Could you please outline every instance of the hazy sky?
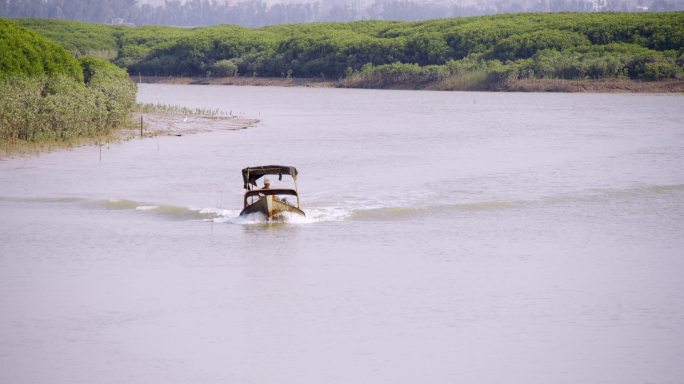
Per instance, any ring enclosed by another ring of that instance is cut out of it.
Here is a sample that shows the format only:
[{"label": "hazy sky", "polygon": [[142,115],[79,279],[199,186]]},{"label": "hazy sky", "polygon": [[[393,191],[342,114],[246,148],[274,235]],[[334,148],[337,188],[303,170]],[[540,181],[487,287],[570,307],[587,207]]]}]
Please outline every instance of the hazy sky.
[{"label": "hazy sky", "polygon": [[[264,2],[272,4],[275,3],[288,3],[286,2],[295,3],[315,2],[324,3],[348,3],[354,0],[261,0]],[[485,6],[488,3],[494,3],[494,0],[428,0],[421,2],[430,3],[452,3],[469,4],[478,3]],[[163,5],[165,0],[138,0],[138,4],[146,4]],[[684,4],[684,0],[666,0],[668,3],[673,4],[680,5]],[[374,2],[372,0],[357,0],[363,5]],[[523,3],[530,0],[508,0],[512,2]],[[228,0],[237,2],[250,1],[248,0]],[[622,0],[625,2],[638,2],[635,0]],[[218,0],[219,4],[227,0]],[[181,0],[181,2],[185,2],[187,0]],[[397,2],[401,0],[393,0]]]},{"label": "hazy sky", "polygon": [[[318,2],[324,5],[356,3],[362,7],[371,5],[376,0],[260,0],[268,4],[283,3],[305,3]],[[502,0],[414,0],[410,0],[416,3],[442,3],[456,3],[465,6],[479,5],[480,7],[489,5],[493,5]],[[144,4],[163,5],[166,0],[138,0],[138,4]],[[540,0],[503,0],[504,3],[529,4],[533,2],[537,2]],[[668,3],[677,7],[684,7],[684,0],[664,0]],[[618,2],[625,4],[638,5],[642,3],[640,0],[618,0]],[[218,3],[231,2],[248,2],[251,0],[217,0]],[[544,0],[551,3],[556,0]],[[403,1],[401,0],[388,0],[391,1]],[[184,3],[187,0],[179,0]],[[646,2],[651,4],[652,0]],[[590,2],[593,0],[586,0],[585,1]]]},{"label": "hazy sky", "polygon": [[[270,3],[288,3],[286,2],[295,3],[315,2],[326,3],[345,3],[353,1],[351,0],[262,0],[263,2]],[[439,3],[451,2],[468,3],[475,3],[473,2],[487,3],[489,0],[430,0],[424,2]],[[164,0],[138,0],[138,4],[146,4],[160,5],[164,4]],[[361,3],[372,3],[374,0],[360,0]],[[232,0],[238,2],[247,1],[245,0]],[[217,2],[221,3],[226,0],[220,0]],[[181,2],[185,2],[185,0],[181,0]]]}]

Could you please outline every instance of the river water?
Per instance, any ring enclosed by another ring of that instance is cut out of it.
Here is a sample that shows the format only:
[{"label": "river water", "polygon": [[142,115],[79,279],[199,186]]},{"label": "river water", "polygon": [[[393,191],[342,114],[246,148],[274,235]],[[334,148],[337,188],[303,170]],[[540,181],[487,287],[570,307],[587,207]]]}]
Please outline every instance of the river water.
[{"label": "river water", "polygon": [[[0,161],[0,383],[683,383],[684,373],[684,99],[683,95],[481,93],[142,84],[138,100],[212,109],[261,120],[249,129],[130,141],[99,148],[88,147]],[[267,164],[295,165],[300,171],[298,182],[307,219],[271,224],[236,217],[242,206],[242,167]]]}]

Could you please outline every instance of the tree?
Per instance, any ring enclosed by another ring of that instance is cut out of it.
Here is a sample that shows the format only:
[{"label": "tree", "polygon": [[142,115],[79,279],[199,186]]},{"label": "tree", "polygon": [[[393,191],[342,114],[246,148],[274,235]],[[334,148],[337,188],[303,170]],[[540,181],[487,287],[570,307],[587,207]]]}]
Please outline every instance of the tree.
[{"label": "tree", "polygon": [[221,60],[214,63],[211,67],[211,74],[218,76],[236,76],[238,73],[238,65],[232,60]]}]

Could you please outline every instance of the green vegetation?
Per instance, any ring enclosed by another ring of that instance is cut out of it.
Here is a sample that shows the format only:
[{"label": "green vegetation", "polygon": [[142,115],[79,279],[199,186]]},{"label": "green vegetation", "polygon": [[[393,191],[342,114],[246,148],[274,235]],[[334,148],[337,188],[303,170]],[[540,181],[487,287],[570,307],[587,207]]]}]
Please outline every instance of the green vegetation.
[{"label": "green vegetation", "polygon": [[5,20],[0,20],[0,47],[3,53],[0,57],[0,141],[3,147],[26,143],[72,142],[81,137],[92,137],[109,134],[113,129],[126,123],[135,102],[136,88],[124,70],[106,61],[92,57],[75,58],[61,47],[36,34]]},{"label": "green vegetation", "polygon": [[[342,85],[361,87],[420,86],[439,83],[460,89],[479,88],[513,79],[619,79],[657,80],[681,77],[684,70],[684,12],[667,13],[598,13],[518,14],[434,20],[418,22],[374,21],[278,25],[255,29],[229,25],[190,29],[163,27],[126,28],[71,22],[24,19],[18,22],[58,41],[77,55],[84,52],[116,50],[115,63],[126,68],[133,75],[184,76],[219,76],[310,77],[343,80]],[[66,25],[80,33],[64,31]]]},{"label": "green vegetation", "polygon": [[167,115],[184,115],[207,116],[224,116],[229,114],[218,109],[192,108],[166,104],[156,103],[138,103],[135,107],[135,112],[146,113],[159,113]]},{"label": "green vegetation", "polygon": [[0,57],[0,79],[5,79],[17,76],[65,76],[77,80],[82,80],[81,70],[78,61],[66,51],[58,45],[33,32],[28,31],[7,20],[0,19]]}]

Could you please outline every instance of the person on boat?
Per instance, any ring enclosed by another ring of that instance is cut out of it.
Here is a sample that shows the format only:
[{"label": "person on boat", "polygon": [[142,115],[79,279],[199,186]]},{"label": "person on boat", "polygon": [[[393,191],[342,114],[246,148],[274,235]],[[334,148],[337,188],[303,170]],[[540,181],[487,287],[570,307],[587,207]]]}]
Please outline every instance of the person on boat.
[{"label": "person on boat", "polygon": [[[270,180],[268,179],[264,179],[264,185],[262,188],[262,190],[270,189]],[[273,198],[274,200],[279,201],[280,199],[279,197],[274,195]],[[260,194],[262,193],[258,194],[261,196],[265,196],[265,194]]]},{"label": "person on boat", "polygon": [[[263,190],[270,189],[270,180],[268,179],[264,179],[264,184],[262,188],[260,189]],[[259,193],[260,198],[266,195],[262,193]]]}]

